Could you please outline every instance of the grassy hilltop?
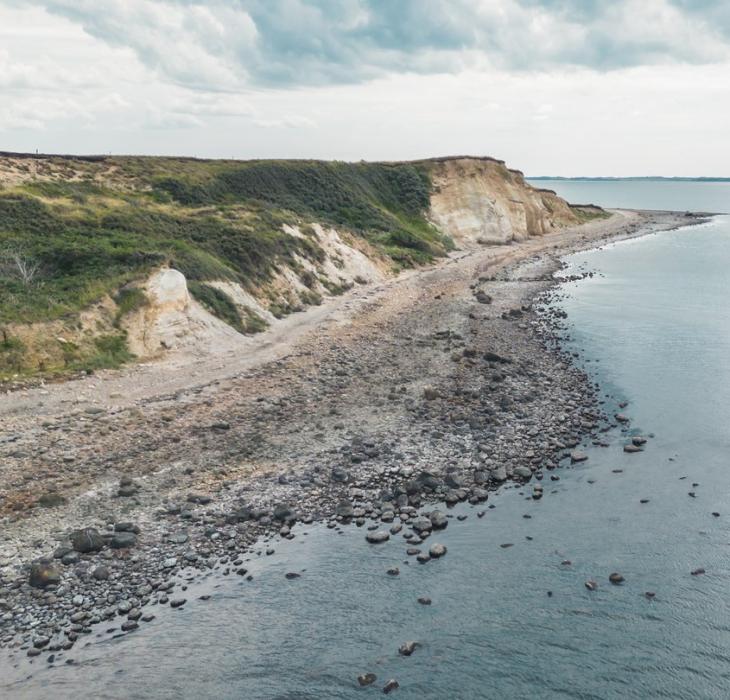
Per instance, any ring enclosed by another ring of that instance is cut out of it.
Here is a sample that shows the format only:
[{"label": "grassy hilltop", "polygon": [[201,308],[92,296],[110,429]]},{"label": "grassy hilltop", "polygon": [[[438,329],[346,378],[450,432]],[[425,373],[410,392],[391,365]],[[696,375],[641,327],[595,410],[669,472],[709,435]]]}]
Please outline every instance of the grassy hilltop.
[{"label": "grassy hilltop", "polygon": [[454,248],[453,239],[483,221],[500,229],[497,242],[507,242],[511,236],[539,235],[595,214],[572,208],[553,193],[529,187],[520,172],[507,169],[503,162],[488,158],[459,157],[395,163],[353,163],[297,160],[245,161],[150,157],[74,157],[0,153],[0,380],[9,376],[114,366],[130,359],[127,328],[149,307],[143,284],[152,272],[168,266],[184,273],[190,293],[210,312],[241,333],[257,333],[273,321],[364,281],[328,243],[320,225],[335,230],[351,256],[363,255],[373,264],[394,270],[426,263]]},{"label": "grassy hilltop", "polygon": [[[251,290],[268,279],[280,263],[296,266],[294,254],[315,260],[323,254],[314,241],[293,238],[282,231],[282,224],[328,223],[363,236],[400,266],[412,266],[446,253],[451,243],[423,218],[428,205],[430,185],[427,168],[406,164],[360,164],[299,161],[205,161],[165,158],[110,158],[99,161],[63,160],[39,161],[41,176],[6,185],[0,192],[0,322],[30,322],[54,319],[76,311],[127,282],[164,263],[181,270],[189,280],[232,279]],[[24,275],[18,264],[28,267]]]}]

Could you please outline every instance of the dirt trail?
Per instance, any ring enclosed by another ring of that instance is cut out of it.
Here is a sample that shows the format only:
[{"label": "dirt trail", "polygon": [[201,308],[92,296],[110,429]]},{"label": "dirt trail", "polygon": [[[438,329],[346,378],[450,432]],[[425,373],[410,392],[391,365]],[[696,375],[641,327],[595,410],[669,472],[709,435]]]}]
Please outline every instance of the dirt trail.
[{"label": "dirt trail", "polygon": [[615,235],[634,226],[642,218],[637,212],[619,210],[608,220],[600,220],[519,243],[456,252],[450,258],[431,267],[408,271],[377,285],[356,288],[341,296],[327,299],[323,304],[290,316],[263,333],[219,347],[215,353],[199,357],[190,353],[171,354],[164,359],[135,365],[120,371],[101,371],[90,377],[13,392],[0,397],[0,420],[14,416],[51,416],[58,413],[93,408],[108,410],[125,408],[189,389],[223,381],[263,364],[285,358],[305,343],[308,336],[321,333],[325,329],[355,322],[363,311],[379,306],[383,315],[393,314],[408,306],[419,288],[454,275],[461,277],[471,275],[475,269],[487,270],[547,251],[562,249],[567,245]]}]

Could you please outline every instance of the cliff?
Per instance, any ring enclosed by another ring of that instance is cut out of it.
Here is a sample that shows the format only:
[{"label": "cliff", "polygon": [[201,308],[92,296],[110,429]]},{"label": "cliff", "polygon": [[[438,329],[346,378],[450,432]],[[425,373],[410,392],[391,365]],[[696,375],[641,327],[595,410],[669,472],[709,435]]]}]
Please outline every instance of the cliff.
[{"label": "cliff", "polygon": [[134,357],[150,358],[177,348],[201,353],[214,352],[220,341],[260,332],[284,317],[358,285],[376,282],[405,268],[431,262],[455,248],[512,243],[578,222],[584,215],[551,192],[532,188],[520,173],[491,158],[456,157],[397,163],[352,163],[309,161],[209,161],[186,158],[111,157],[70,157],[0,154],[0,378],[33,372],[50,373],[115,366]]},{"label": "cliff", "polygon": [[566,202],[551,191],[535,189],[526,183],[521,172],[509,169],[500,161],[464,157],[431,162],[432,190],[430,200],[430,218],[440,230],[447,233],[460,245],[482,244],[487,245],[504,244],[550,233],[557,228],[576,223],[579,217]]}]

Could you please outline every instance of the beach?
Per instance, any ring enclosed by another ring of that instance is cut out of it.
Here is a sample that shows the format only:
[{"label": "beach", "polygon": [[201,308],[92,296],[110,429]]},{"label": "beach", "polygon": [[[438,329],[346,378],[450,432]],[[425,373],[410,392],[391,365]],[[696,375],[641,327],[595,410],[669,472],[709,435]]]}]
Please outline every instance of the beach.
[{"label": "beach", "polygon": [[293,538],[295,524],[326,523],[328,528],[360,527],[363,545],[402,538],[404,551],[426,564],[443,555],[435,546],[449,507],[464,502],[487,505],[490,493],[511,481],[526,482],[529,498],[542,499],[542,478],[566,462],[581,463],[580,442],[617,422],[602,412],[593,383],[554,346],[551,314],[535,314],[536,299],[555,285],[561,256],[621,239],[685,226],[703,220],[681,213],[616,211],[611,217],[520,243],[458,251],[439,264],[349,293],[309,312],[295,315],[291,329],[263,336],[245,357],[222,354],[187,366],[153,364],[7,393],[0,404],[0,509],[3,535],[0,544],[0,642],[15,664],[49,654],[59,661],[102,624],[129,634],[166,608],[196,605],[184,592],[200,576],[253,578],[246,560],[265,537],[274,557],[277,540]]}]

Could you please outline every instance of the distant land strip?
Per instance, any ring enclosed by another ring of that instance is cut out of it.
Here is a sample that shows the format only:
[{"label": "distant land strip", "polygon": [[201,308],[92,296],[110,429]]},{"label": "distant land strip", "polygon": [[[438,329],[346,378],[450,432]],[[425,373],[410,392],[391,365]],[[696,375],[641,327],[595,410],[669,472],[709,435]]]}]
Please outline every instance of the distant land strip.
[{"label": "distant land strip", "polygon": [[544,180],[557,181],[657,181],[680,182],[730,182],[730,177],[676,177],[654,176],[605,177],[599,176],[595,177],[585,176],[575,177],[553,176],[525,176],[525,179],[531,181],[540,181]]}]

